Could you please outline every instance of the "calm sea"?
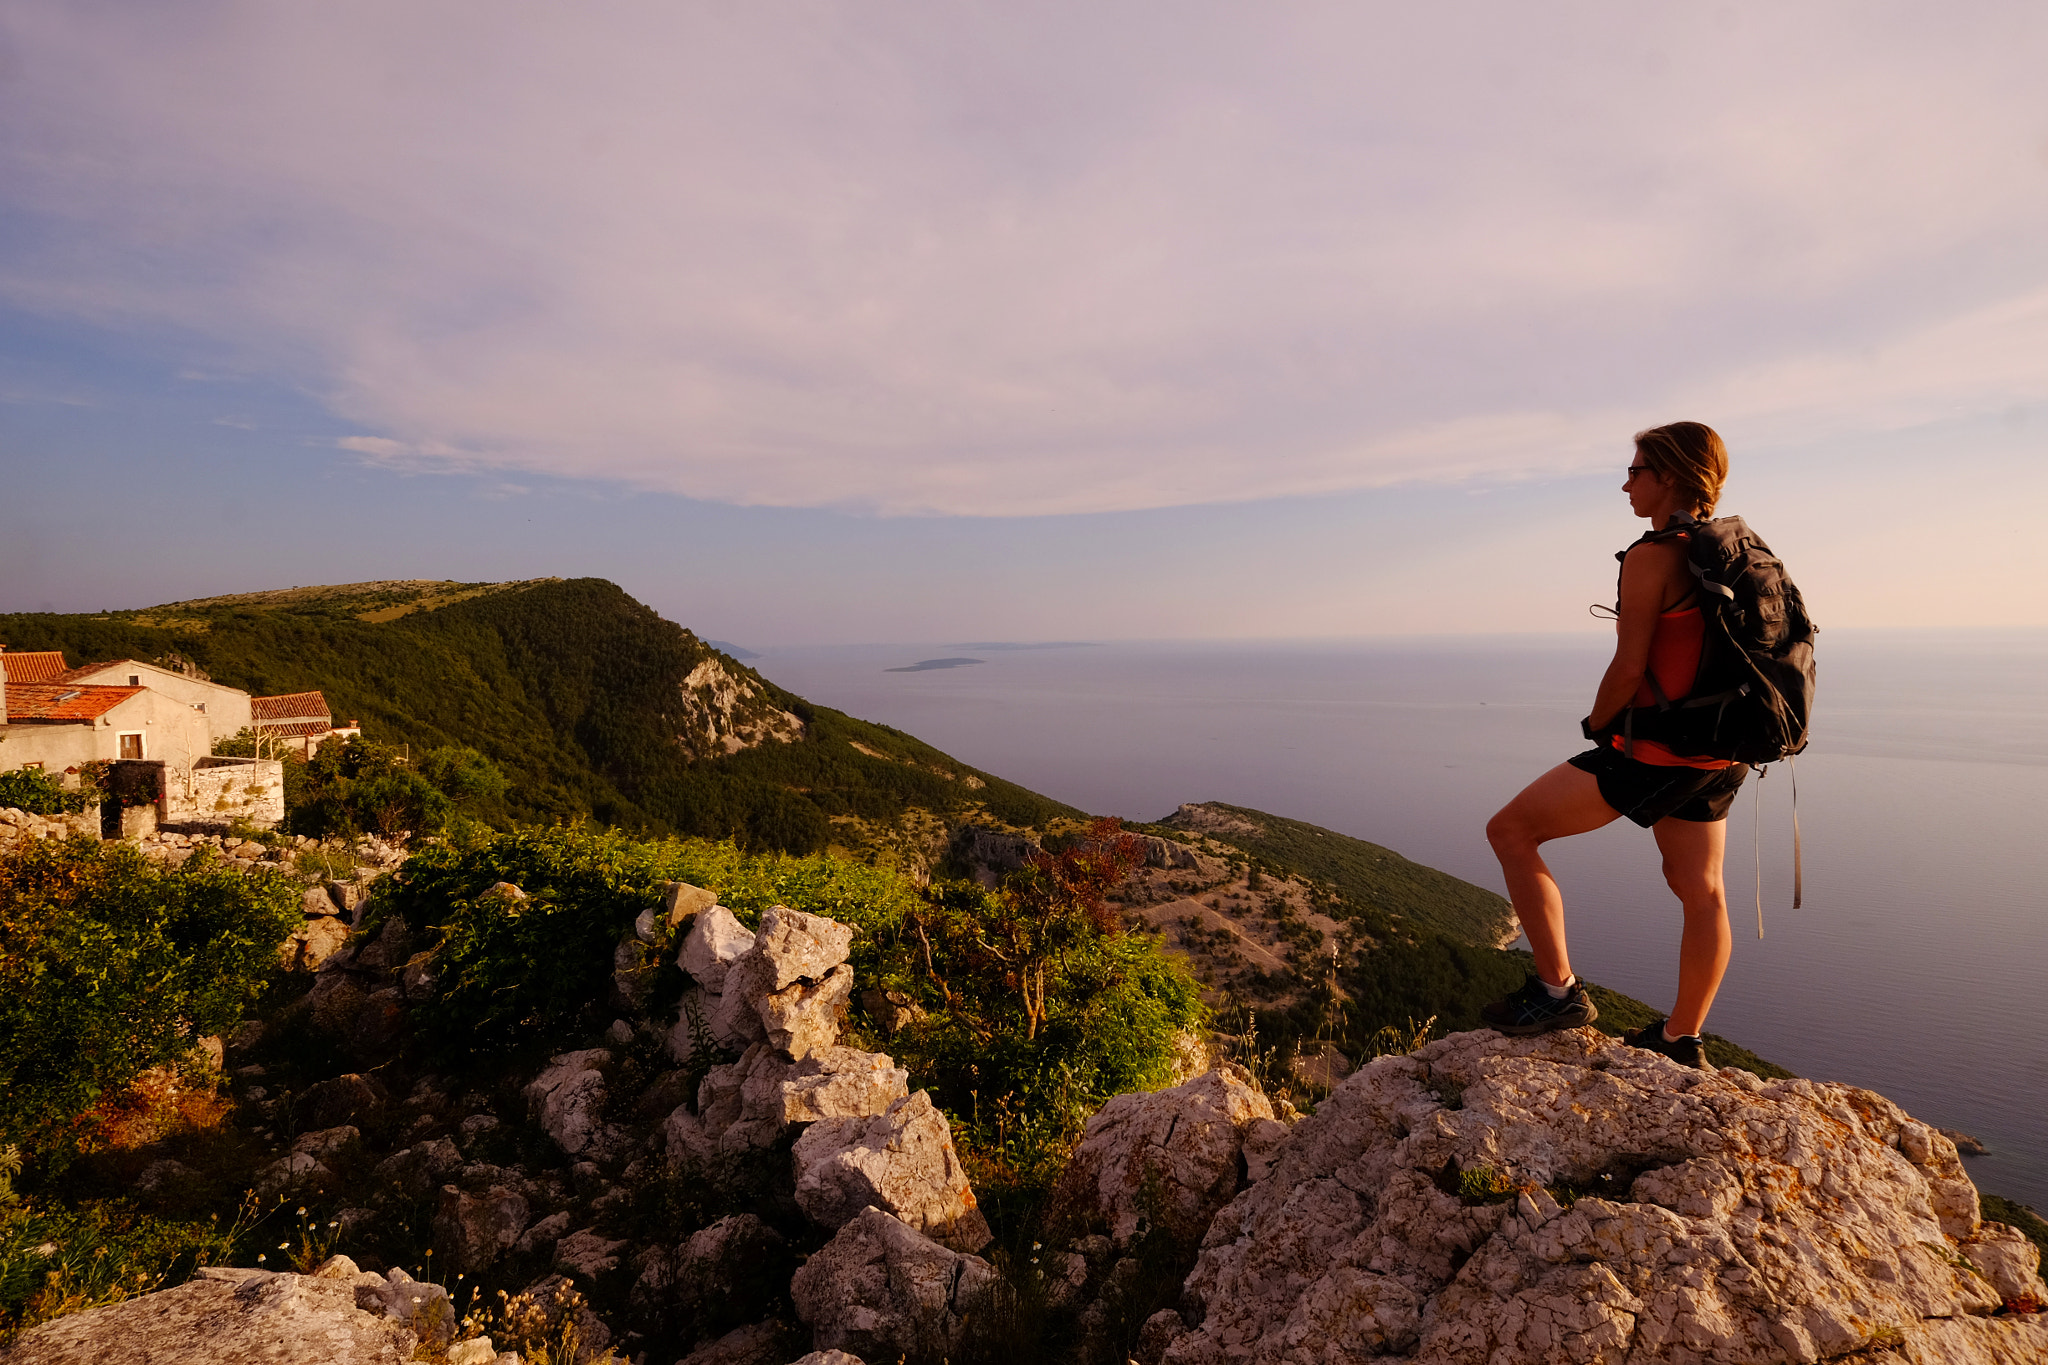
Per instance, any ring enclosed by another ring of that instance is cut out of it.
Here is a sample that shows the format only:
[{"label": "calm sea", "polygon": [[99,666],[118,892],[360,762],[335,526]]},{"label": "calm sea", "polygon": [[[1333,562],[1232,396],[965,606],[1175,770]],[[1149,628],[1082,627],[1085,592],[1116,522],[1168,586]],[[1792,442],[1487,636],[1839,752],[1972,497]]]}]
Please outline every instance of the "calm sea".
[{"label": "calm sea", "polygon": [[[1708,1026],[1803,1075],[1873,1087],[1925,1121],[1974,1133],[1991,1151],[1968,1166],[1981,1188],[2048,1209],[2048,748],[2048,632],[1948,634],[1833,631],[1822,636],[1820,702],[1813,744],[1796,769],[1805,851],[1805,908],[1790,910],[1792,773],[1782,764],[1745,790],[1731,821],[1728,866],[1736,954]],[[812,700],[910,732],[965,761],[1092,812],[1156,820],[1186,801],[1219,800],[1297,818],[1376,842],[1495,890],[1504,888],[1481,831],[1487,816],[1532,777],[1583,747],[1577,730],[1610,645],[1591,633],[1581,637],[1375,642],[1136,644],[989,651],[951,643],[772,650],[754,662],[769,678]],[[1574,964],[1581,973],[1666,1009],[1674,988],[1679,921],[1647,832],[1622,822],[1545,850],[1566,892]],[[946,655],[979,657],[979,665],[910,673],[884,670]],[[1754,886],[1760,856],[1766,935],[1757,940]]]}]

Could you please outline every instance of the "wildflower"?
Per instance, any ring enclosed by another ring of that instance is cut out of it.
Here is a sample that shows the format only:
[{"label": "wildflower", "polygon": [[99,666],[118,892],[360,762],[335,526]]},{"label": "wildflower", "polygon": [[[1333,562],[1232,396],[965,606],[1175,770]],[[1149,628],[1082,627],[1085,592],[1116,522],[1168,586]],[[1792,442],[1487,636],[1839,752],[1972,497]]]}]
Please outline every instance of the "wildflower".
[{"label": "wildflower", "polygon": [[259,1253],[257,1259],[260,1264],[267,1261],[267,1254]]},{"label": "wildflower", "polygon": [[283,1250],[288,1250],[290,1245],[289,1241],[278,1243],[278,1249]]},{"label": "wildflower", "polygon": [[305,1206],[300,1206],[297,1210],[297,1216],[303,1216],[306,1214],[307,1210]]}]

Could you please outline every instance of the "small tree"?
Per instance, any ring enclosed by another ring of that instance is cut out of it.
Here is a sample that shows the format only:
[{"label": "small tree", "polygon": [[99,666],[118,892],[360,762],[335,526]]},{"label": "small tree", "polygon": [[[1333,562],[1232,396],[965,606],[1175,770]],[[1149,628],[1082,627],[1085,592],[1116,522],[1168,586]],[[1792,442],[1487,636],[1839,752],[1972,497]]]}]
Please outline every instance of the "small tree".
[{"label": "small tree", "polygon": [[1122,929],[1117,915],[1106,903],[1106,895],[1143,861],[1141,841],[1122,832],[1119,820],[1100,819],[1089,826],[1085,836],[1059,852],[1034,853],[1024,867],[1006,877],[995,905],[997,913],[983,924],[977,938],[981,950],[1001,965],[1025,1012],[1027,1039],[1035,1039],[1046,1017],[1049,984],[1055,964],[1092,935],[1114,935]]}]

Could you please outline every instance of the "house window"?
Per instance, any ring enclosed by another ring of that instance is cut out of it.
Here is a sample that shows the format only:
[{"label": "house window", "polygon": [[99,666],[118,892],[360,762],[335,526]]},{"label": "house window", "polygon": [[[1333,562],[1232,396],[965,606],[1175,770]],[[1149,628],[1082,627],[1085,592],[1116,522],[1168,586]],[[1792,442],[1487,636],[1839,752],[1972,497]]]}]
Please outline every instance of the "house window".
[{"label": "house window", "polygon": [[141,680],[139,675],[129,675],[128,680],[128,685],[132,687],[141,686]]},{"label": "house window", "polygon": [[144,757],[143,744],[143,734],[138,731],[118,734],[118,758],[125,760],[140,760]]}]

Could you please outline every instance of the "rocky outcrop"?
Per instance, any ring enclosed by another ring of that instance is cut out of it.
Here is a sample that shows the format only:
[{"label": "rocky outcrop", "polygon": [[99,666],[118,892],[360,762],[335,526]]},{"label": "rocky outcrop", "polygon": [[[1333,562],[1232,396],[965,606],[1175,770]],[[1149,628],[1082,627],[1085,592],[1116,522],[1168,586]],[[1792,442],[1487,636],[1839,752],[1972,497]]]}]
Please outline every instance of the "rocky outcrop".
[{"label": "rocky outcrop", "polygon": [[392,1279],[361,1271],[347,1257],[335,1257],[310,1275],[227,1268],[205,1269],[185,1285],[56,1319],[28,1331],[0,1351],[0,1360],[13,1365],[293,1365],[314,1359],[326,1365],[401,1365],[422,1344],[445,1347],[455,1320],[444,1289],[437,1285],[416,1285],[396,1271]]},{"label": "rocky outcrop", "polygon": [[1262,1175],[1287,1127],[1277,1121],[1271,1104],[1241,1068],[1226,1065],[1169,1090],[1116,1096],[1086,1123],[1083,1136],[1055,1190],[1052,1206],[1085,1230],[1107,1235],[1117,1251],[1128,1250],[1142,1235],[1155,1230],[1192,1245],[1200,1239],[1217,1210],[1234,1197],[1253,1169]]},{"label": "rocky outcrop", "polygon": [[801,740],[807,731],[800,717],[775,705],[762,683],[750,671],[730,664],[709,651],[679,683],[680,726],[675,735],[676,744],[693,758],[719,757],[767,743],[789,743]]},{"label": "rocky outcrop", "polygon": [[1270,1171],[1215,1215],[1178,1311],[1147,1323],[1147,1348],[1170,1365],[1398,1360],[1425,1362],[1804,1362],[1849,1357],[1965,1362],[2048,1360],[2048,1324],[2038,1316],[1996,1313],[2018,1292],[2044,1295],[2030,1245],[1978,1222],[1976,1196],[1950,1143],[1878,1095],[1847,1086],[1690,1070],[1583,1029],[1522,1041],[1468,1032],[1362,1068],[1286,1136]]},{"label": "rocky outcrop", "polygon": [[811,1124],[795,1142],[796,1201],[813,1221],[830,1230],[841,1227],[871,1205],[939,1242],[962,1252],[980,1251],[991,1239],[990,1228],[980,1211],[952,1143],[949,1127],[924,1090],[895,1101],[880,1115],[825,1119]]},{"label": "rocky outcrop", "polygon": [[867,1208],[846,1224],[823,1249],[811,1256],[793,1277],[790,1290],[799,1315],[812,1329],[816,1349],[848,1351],[867,1359],[893,1360],[910,1353],[936,1355],[958,1349],[970,1320],[996,1284],[996,1271],[984,1260],[948,1249],[879,1209]]}]

